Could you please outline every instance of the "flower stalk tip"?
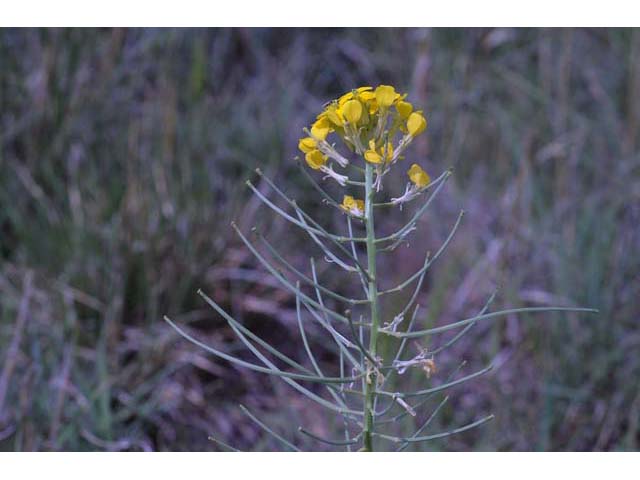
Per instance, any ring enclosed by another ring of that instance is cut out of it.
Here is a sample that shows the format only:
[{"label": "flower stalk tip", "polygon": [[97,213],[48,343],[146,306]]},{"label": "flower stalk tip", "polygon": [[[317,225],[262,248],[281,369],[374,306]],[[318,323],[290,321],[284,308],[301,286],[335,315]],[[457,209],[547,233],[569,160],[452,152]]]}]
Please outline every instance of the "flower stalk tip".
[{"label": "flower stalk tip", "polygon": [[[375,165],[375,191],[381,191],[383,178],[397,161],[403,158],[402,154],[414,137],[426,130],[426,120],[421,111],[414,111],[414,106],[406,100],[406,94],[398,93],[392,85],[378,85],[377,87],[363,86],[350,90],[336,99],[328,102],[309,128],[304,130],[308,135],[299,139],[298,148],[305,156],[306,163],[312,170],[320,170],[343,185],[347,185],[330,166],[333,161],[344,169],[351,163],[348,155],[341,153],[334,143],[330,143],[329,135],[334,135],[341,139],[348,149],[362,158],[367,163]],[[399,139],[393,139],[399,134]]]}]

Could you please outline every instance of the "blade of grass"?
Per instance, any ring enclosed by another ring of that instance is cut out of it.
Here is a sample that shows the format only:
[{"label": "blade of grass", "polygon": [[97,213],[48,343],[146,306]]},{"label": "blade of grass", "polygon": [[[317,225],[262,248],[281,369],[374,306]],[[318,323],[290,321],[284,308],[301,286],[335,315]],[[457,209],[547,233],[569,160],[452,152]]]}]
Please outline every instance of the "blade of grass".
[{"label": "blade of grass", "polygon": [[360,435],[350,439],[340,440],[332,440],[321,437],[310,432],[306,430],[302,427],[299,427],[298,430],[301,433],[306,435],[315,440],[329,445],[340,446],[346,446],[355,444],[359,442]]},{"label": "blade of grass", "polygon": [[[308,234],[311,238],[320,248],[331,262],[336,264],[342,268],[346,271],[351,272],[358,272],[358,268],[354,266],[349,265],[334,254],[327,246],[323,244],[311,230],[307,230]],[[308,225],[304,219],[301,214],[297,211],[298,218],[304,225]]]},{"label": "blade of grass", "polygon": [[494,415],[491,414],[479,420],[449,431],[427,436],[419,437],[410,437],[406,438],[400,437],[395,437],[374,432],[373,435],[389,440],[395,443],[414,443],[428,441],[436,439],[443,438],[475,428],[493,419]]},{"label": "blade of grass", "polygon": [[[355,242],[360,241],[353,237],[342,237],[341,241],[336,240],[339,236],[330,233],[309,215],[298,206],[296,201],[292,200],[267,177],[263,175],[259,168],[256,172],[266,181],[270,187],[296,211],[299,217],[302,216],[305,220],[300,219],[306,226],[308,221],[316,229],[323,233],[325,237],[332,241],[340,251],[354,261],[360,272],[368,279],[368,273],[367,271],[358,260],[357,256],[353,257],[346,247],[341,243],[348,242]],[[309,229],[308,233],[312,231]]]},{"label": "blade of grass", "polygon": [[[261,201],[285,219],[306,231],[312,227],[307,227],[298,220],[287,213],[268,199],[249,181],[246,181],[247,185]],[[347,242],[351,241],[358,242],[362,242],[366,240],[362,238],[349,238],[326,233],[318,229],[313,228],[312,231],[318,235],[338,242]]]},{"label": "blade of grass", "polygon": [[273,430],[248,410],[244,405],[240,404],[240,409],[255,423],[259,426],[266,432],[276,439],[288,448],[296,452],[301,451],[297,447],[280,435]]},{"label": "blade of grass", "polygon": [[347,349],[347,347],[351,348],[358,349],[357,345],[353,344],[346,339],[329,324],[327,324],[321,316],[305,302],[301,300],[301,302],[312,316],[323,326],[328,330],[333,337],[335,342],[337,343],[341,352],[349,359],[353,366],[355,368],[362,372],[364,371],[361,365]]},{"label": "blade of grass", "polygon": [[530,313],[553,312],[558,312],[563,311],[570,312],[599,313],[597,309],[570,307],[529,307],[527,308],[509,309],[491,313],[480,315],[439,327],[432,328],[408,333],[398,332],[383,331],[385,334],[401,338],[417,338],[436,333],[439,333],[458,328],[479,321],[517,313]]},{"label": "blade of grass", "polygon": [[[300,298],[296,295],[296,314],[301,337],[302,338],[304,347],[308,357],[312,364],[315,371],[318,376],[324,378],[325,376],[320,367],[310,347],[306,334],[302,320],[302,317],[300,307]],[[330,394],[341,407],[346,408],[347,406],[343,399],[335,392],[332,386],[327,385]]]},{"label": "blade of grass", "polygon": [[232,223],[232,226],[243,242],[252,253],[268,271],[286,287],[295,294],[299,294],[304,301],[325,312],[333,318],[346,324],[350,323],[348,318],[322,306],[312,299],[297,289],[260,254],[252,243],[244,236],[235,223]]},{"label": "blade of grass", "polygon": [[[437,415],[441,409],[447,402],[449,400],[449,396],[446,396],[434,410],[428,418],[416,431],[410,438],[414,439],[418,437],[424,431]],[[405,442],[395,451],[402,451],[406,449],[410,442]]]},{"label": "blade of grass", "polygon": [[[389,419],[383,420],[378,421],[378,424],[385,424],[394,423],[403,418],[409,413],[405,411],[400,413]],[[467,363],[466,361],[462,361],[454,370],[454,371],[449,374],[445,380],[445,384],[451,381]],[[414,405],[410,407],[415,411],[431,399],[436,393],[432,393],[427,395]]]},{"label": "blade of grass", "polygon": [[[409,229],[411,229],[418,220],[425,212],[446,182],[451,175],[451,171],[447,171],[440,183],[431,194],[425,203],[417,210],[413,216],[405,225],[395,232],[387,236],[379,238],[375,240],[376,244],[402,239]],[[384,247],[381,251],[385,251]]]},{"label": "blade of grass", "polygon": [[402,290],[416,279],[423,277],[426,272],[431,266],[441,255],[449,244],[455,234],[464,215],[464,211],[461,211],[457,219],[448,236],[436,253],[433,258],[429,258],[429,252],[427,253],[423,267],[412,275],[405,281],[393,288],[380,292],[380,295],[385,295],[391,293],[397,292]]},{"label": "blade of grass", "polygon": [[[475,324],[475,322],[468,324],[468,325],[451,339],[441,346],[433,350],[428,352],[428,355],[434,355],[441,352],[446,349],[450,347],[463,337]],[[483,315],[487,311],[494,299],[497,293],[497,290],[492,293],[492,294],[478,314],[479,315]]]},{"label": "blade of grass", "polygon": [[178,333],[187,340],[211,353],[216,356],[228,361],[236,365],[255,371],[289,379],[293,379],[319,383],[350,383],[362,377],[360,376],[348,378],[327,377],[323,379],[316,376],[293,373],[267,368],[248,362],[215,349],[194,338],[179,327],[165,315],[164,320]]},{"label": "blade of grass", "polygon": [[[275,356],[294,368],[301,371],[306,374],[312,375],[312,372],[292,359],[283,354],[249,330],[236,320],[230,315],[224,315],[225,320],[232,323],[237,328],[250,338],[260,345]],[[207,303],[219,313],[223,309],[214,301],[200,289],[197,292]]]},{"label": "blade of grass", "polygon": [[259,231],[254,230],[259,239],[274,257],[283,264],[286,268],[297,276],[306,283],[320,290],[325,294],[333,298],[352,305],[357,304],[364,304],[368,303],[368,299],[355,299],[343,296],[327,288],[305,275],[304,273],[297,269],[280,254],[266,239]]},{"label": "blade of grass", "polygon": [[[303,395],[328,409],[341,413],[357,414],[358,412],[337,406],[314,393],[299,384],[291,378],[287,376],[281,376],[282,380]],[[228,320],[234,320],[225,312],[223,316],[227,319],[229,325],[243,343],[262,363],[274,372],[281,372],[274,364],[255,347],[235,325],[237,322]],[[323,380],[328,380],[328,377],[314,377]],[[223,310],[219,307],[215,309],[222,314]],[[329,381],[321,381],[317,383],[329,384]]]},{"label": "blade of grass", "polygon": [[209,436],[208,439],[209,440],[217,444],[227,450],[234,452],[241,452],[241,450],[235,448],[220,440],[213,437],[214,436]]},{"label": "blade of grass", "polygon": [[398,398],[406,398],[431,394],[445,390],[457,385],[461,384],[490,372],[493,368],[493,365],[489,365],[483,369],[454,381],[448,382],[438,386],[413,392],[390,392],[378,390],[377,394]]}]

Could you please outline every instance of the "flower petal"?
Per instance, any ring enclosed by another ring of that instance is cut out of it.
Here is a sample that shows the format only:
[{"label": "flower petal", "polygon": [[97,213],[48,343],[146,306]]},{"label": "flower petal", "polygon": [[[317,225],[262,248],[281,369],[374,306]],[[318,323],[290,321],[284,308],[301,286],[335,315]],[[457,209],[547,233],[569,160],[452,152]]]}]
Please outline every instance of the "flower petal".
[{"label": "flower petal", "polygon": [[310,152],[315,149],[316,149],[316,141],[311,137],[300,138],[298,145],[298,148],[305,154]]},{"label": "flower petal", "polygon": [[395,91],[394,87],[386,85],[379,85],[375,91],[375,95],[378,105],[386,108],[390,107],[399,95]]},{"label": "flower petal", "polygon": [[305,158],[306,162],[312,169],[317,170],[321,168],[327,161],[327,157],[322,154],[319,150],[316,149],[306,153]]},{"label": "flower petal", "polygon": [[331,126],[329,121],[326,116],[322,116],[313,124],[310,131],[313,137],[317,139],[324,140],[327,136],[331,130]]},{"label": "flower petal", "polygon": [[343,105],[342,110],[343,115],[346,120],[351,123],[355,123],[359,121],[362,115],[363,110],[361,102],[357,100],[350,100]]},{"label": "flower petal", "polygon": [[382,157],[380,154],[373,150],[367,150],[364,154],[365,160],[369,162],[370,163],[377,164],[382,163]]},{"label": "flower petal", "polygon": [[427,125],[427,121],[421,113],[417,112],[414,112],[409,115],[407,122],[407,129],[410,135],[415,137],[421,133],[426,129]]},{"label": "flower petal", "polygon": [[413,107],[411,103],[403,101],[399,101],[396,105],[396,108],[399,113],[400,117],[403,119],[407,119],[413,111]]}]

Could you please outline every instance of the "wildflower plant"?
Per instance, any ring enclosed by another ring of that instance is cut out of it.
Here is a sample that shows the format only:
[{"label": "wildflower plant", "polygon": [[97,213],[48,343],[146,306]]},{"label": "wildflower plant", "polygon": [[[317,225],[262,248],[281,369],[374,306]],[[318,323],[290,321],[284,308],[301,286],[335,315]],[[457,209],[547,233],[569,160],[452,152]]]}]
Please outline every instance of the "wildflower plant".
[{"label": "wildflower plant", "polygon": [[[388,432],[404,417],[417,415],[417,410],[436,394],[486,374],[492,369],[491,365],[469,374],[458,376],[464,362],[435,386],[429,384],[439,370],[437,355],[454,344],[479,321],[525,312],[571,311],[596,312],[590,309],[566,307],[532,307],[489,312],[495,292],[476,315],[447,325],[418,329],[419,307],[416,303],[426,274],[435,261],[442,255],[453,237],[463,216],[461,211],[446,239],[433,256],[427,252],[420,268],[402,283],[382,290],[377,268],[379,255],[392,252],[404,243],[452,174],[448,169],[434,179],[417,163],[408,164],[405,158],[408,148],[427,128],[427,117],[391,86],[381,85],[375,88],[365,86],[357,88],[328,103],[299,141],[298,146],[305,159],[299,162],[305,177],[328,205],[346,218],[346,234],[329,232],[260,170],[257,175],[287,207],[280,207],[250,181],[246,184],[263,204],[306,233],[324,254],[324,258],[361,286],[363,294],[354,298],[327,288],[320,282],[314,258],[310,258],[310,272],[306,273],[295,267],[254,227],[254,242],[233,223],[232,227],[246,246],[282,286],[294,295],[300,338],[309,361],[305,364],[287,356],[248,329],[203,292],[198,292],[210,306],[227,321],[229,326],[260,363],[250,362],[204,344],[166,317],[166,321],[182,336],[216,356],[239,366],[278,377],[309,399],[343,418],[344,438],[324,438],[304,427],[298,429],[301,434],[328,445],[368,451],[393,447],[402,450],[413,444],[445,437],[477,427],[494,418],[488,415],[445,432],[427,432],[428,427],[450,397],[445,397],[411,436],[398,436]],[[334,343],[337,361],[331,373],[323,370],[312,350],[305,327],[308,322],[316,322]],[[376,235],[376,217],[408,203],[418,204],[408,222],[393,233],[383,236]],[[402,171],[407,180],[404,192],[385,201],[379,201],[387,176],[394,170]],[[457,329],[453,337],[434,349],[420,348],[416,356],[407,355],[407,343]],[[407,290],[412,292],[406,305],[391,318],[383,318],[380,305],[384,298]],[[412,392],[402,388],[402,375],[409,369],[419,369],[423,374],[425,387]],[[298,450],[294,442],[281,436],[241,405],[242,412],[289,450]],[[342,199],[335,199],[317,180],[335,182],[345,191]],[[380,347],[383,338],[394,340],[395,353],[383,357]],[[320,394],[311,384],[323,384]],[[271,261],[261,251],[268,251]]]}]

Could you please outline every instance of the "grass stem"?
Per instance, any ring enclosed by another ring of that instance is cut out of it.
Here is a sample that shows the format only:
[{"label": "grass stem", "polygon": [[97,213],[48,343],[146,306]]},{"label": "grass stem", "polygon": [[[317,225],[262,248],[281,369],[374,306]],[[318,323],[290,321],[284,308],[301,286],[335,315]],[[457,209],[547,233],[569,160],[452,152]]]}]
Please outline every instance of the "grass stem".
[{"label": "grass stem", "polygon": [[[369,353],[375,360],[377,352],[377,341],[380,322],[376,267],[376,245],[374,219],[374,202],[375,190],[373,186],[373,166],[367,162],[365,173],[365,206],[368,271],[368,294],[370,307],[371,323],[369,347]],[[364,414],[363,447],[365,451],[373,451],[372,435],[374,427],[374,404],[376,392],[377,376],[377,367],[371,364],[371,375],[367,376],[364,383]]]}]

